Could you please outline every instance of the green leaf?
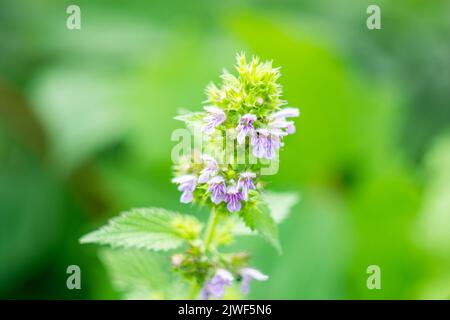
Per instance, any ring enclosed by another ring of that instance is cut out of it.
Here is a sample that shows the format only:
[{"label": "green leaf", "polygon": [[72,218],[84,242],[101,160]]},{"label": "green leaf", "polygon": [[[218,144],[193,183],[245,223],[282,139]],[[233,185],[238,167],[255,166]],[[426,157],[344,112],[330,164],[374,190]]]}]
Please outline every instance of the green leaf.
[{"label": "green leaf", "polygon": [[130,124],[130,112],[127,107],[127,100],[124,87],[135,85],[132,80],[124,78],[123,74],[111,72],[104,72],[92,66],[88,66],[74,62],[70,64],[55,64],[43,72],[39,72],[30,89],[30,95],[34,112],[45,129],[49,144],[49,156],[52,163],[61,174],[69,174],[88,159],[92,159],[99,152],[121,140]]},{"label": "green leaf", "polygon": [[245,224],[252,230],[257,232],[272,245],[273,245],[277,252],[281,254],[282,250],[278,238],[278,229],[275,221],[272,217],[270,213],[270,209],[268,205],[263,201],[258,201],[257,205],[252,208],[248,210],[244,210],[241,214],[242,220],[243,218]]},{"label": "green leaf", "polygon": [[114,247],[125,247],[144,248],[152,250],[166,250],[178,248],[185,240],[193,240],[197,238],[202,227],[199,221],[194,217],[168,211],[164,209],[154,208],[141,208],[122,213],[121,215],[110,220],[108,224],[98,230],[88,234],[80,239],[80,243],[93,243],[108,244]]},{"label": "green leaf", "polygon": [[[278,224],[282,222],[289,214],[292,207],[299,201],[299,197],[296,193],[290,192],[267,192],[261,195],[261,199],[266,203],[270,210],[270,214],[274,221]],[[239,221],[234,221],[235,227],[234,225],[233,234],[238,235],[248,235],[252,234],[252,230],[251,230],[245,225]]]},{"label": "green leaf", "polygon": [[296,193],[290,192],[267,192],[262,195],[262,199],[267,203],[270,209],[271,216],[275,221],[278,224],[286,218],[290,212],[290,210],[294,205],[298,203],[299,197]]},{"label": "green leaf", "polygon": [[425,159],[426,172],[428,176],[427,183],[424,189],[422,207],[417,224],[417,230],[414,232],[417,243],[426,248],[428,252],[432,252],[436,255],[440,256],[450,262],[450,209],[450,169],[450,135],[446,134],[437,138],[432,146]]},{"label": "green leaf", "polygon": [[202,119],[206,116],[206,112],[188,112],[183,110],[179,112],[182,113],[174,118],[176,120],[183,121],[186,125],[189,128],[194,129],[194,128],[202,126],[204,124],[204,120]]},{"label": "green leaf", "polygon": [[156,253],[138,249],[102,249],[99,254],[100,258],[106,267],[112,282],[113,286],[127,298],[132,299],[161,299],[168,298],[167,295],[171,294],[170,285],[170,280],[168,274],[169,266],[166,258]]}]

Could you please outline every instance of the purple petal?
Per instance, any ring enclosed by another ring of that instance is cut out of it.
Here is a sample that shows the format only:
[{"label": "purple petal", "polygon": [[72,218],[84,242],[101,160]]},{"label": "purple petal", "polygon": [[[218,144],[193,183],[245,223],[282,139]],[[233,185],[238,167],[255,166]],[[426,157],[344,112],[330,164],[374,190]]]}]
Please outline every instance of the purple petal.
[{"label": "purple petal", "polygon": [[190,203],[193,199],[193,192],[189,191],[184,191],[181,196],[180,201],[182,203]]},{"label": "purple petal", "polygon": [[201,292],[201,299],[209,299],[211,296],[215,298],[222,298],[224,294],[225,290],[225,286],[230,286],[233,280],[233,277],[231,273],[224,269],[218,269],[212,279],[207,282]]},{"label": "purple petal", "polygon": [[203,126],[203,131],[207,134],[212,134],[215,130],[215,128],[226,120],[226,116],[224,112],[220,109],[212,106],[207,106],[203,108],[207,111],[207,116],[202,119],[207,123]]},{"label": "purple petal", "polygon": [[243,200],[247,201],[248,199],[249,190],[252,189],[256,189],[252,179],[256,177],[256,174],[247,171],[240,174],[240,177],[238,183],[238,189],[240,189],[242,193],[243,199]]},{"label": "purple petal", "polygon": [[299,109],[297,108],[285,108],[281,110],[277,112],[276,112],[269,117],[272,119],[283,118],[294,117],[298,117],[300,113]]},{"label": "purple petal", "polygon": [[249,293],[250,284],[253,279],[259,281],[266,281],[268,278],[268,276],[255,269],[251,268],[244,268],[240,270],[240,273],[242,277],[241,291],[245,294]]},{"label": "purple petal", "polygon": [[237,132],[238,132],[237,137],[238,144],[243,144],[245,141],[245,137],[248,135],[252,135],[254,131],[254,128],[252,124],[258,118],[254,115],[250,114],[246,114],[241,117],[239,124],[236,128]]},{"label": "purple petal", "polygon": [[201,156],[203,160],[206,165],[204,169],[200,172],[200,175],[198,181],[200,183],[205,183],[211,178],[216,175],[219,168],[217,163],[215,159],[214,158],[206,154]]},{"label": "purple petal", "polygon": [[281,130],[275,129],[270,131],[266,129],[257,129],[256,133],[252,139],[251,143],[253,147],[253,153],[256,157],[269,159],[271,160],[275,158],[277,151],[281,146],[281,142],[280,137],[287,134]]},{"label": "purple petal", "polygon": [[243,196],[236,186],[232,185],[228,188],[226,195],[225,196],[225,200],[227,204],[227,209],[231,212],[233,212],[240,211],[241,207],[241,200],[243,200]]},{"label": "purple petal", "polygon": [[241,207],[241,202],[235,199],[231,199],[227,204],[227,209],[231,212],[235,212],[240,211]]},{"label": "purple petal", "polygon": [[247,137],[247,132],[243,129],[238,130],[237,138],[238,144],[243,144],[245,141],[246,135]]},{"label": "purple petal", "polygon": [[172,180],[172,182],[179,184],[178,189],[178,190],[182,192],[182,194],[180,198],[180,202],[183,203],[188,203],[192,201],[193,199],[193,193],[197,185],[197,181],[195,176],[191,175],[182,175],[184,176],[177,177]]},{"label": "purple petal", "polygon": [[292,124],[293,125],[289,125],[286,127],[286,131],[288,134],[292,134],[295,133],[296,130],[294,125]]},{"label": "purple petal", "polygon": [[226,186],[224,180],[221,176],[215,176],[208,182],[209,186],[207,191],[211,193],[211,199],[213,203],[218,204],[222,202],[225,198],[226,190]]}]

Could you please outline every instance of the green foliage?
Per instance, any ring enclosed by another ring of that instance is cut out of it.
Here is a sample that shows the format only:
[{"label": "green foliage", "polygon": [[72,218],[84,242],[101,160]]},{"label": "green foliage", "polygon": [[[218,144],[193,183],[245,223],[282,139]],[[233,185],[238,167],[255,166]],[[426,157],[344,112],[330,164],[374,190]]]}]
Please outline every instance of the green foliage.
[{"label": "green foliage", "polygon": [[[115,248],[101,250],[100,257],[107,269],[114,285],[126,298],[139,299],[165,299],[183,297],[184,287],[174,285],[173,277],[168,274],[170,267],[166,256],[149,251],[175,249],[179,247],[186,241],[189,245],[185,254],[175,254],[172,258],[173,267],[184,277],[192,281],[197,281],[201,284],[210,273],[210,269],[222,260],[229,269],[238,271],[248,259],[248,253],[238,253],[214,257],[209,261],[205,256],[204,246],[199,236],[202,226],[194,217],[180,214],[157,208],[142,208],[128,211],[113,219],[105,226],[81,238],[80,243],[93,243],[108,244]],[[252,205],[241,213],[241,217],[247,227],[225,215],[221,215],[221,226],[214,234],[212,244],[217,247],[231,243],[234,234],[239,234],[235,230],[244,229],[247,234],[259,234],[271,244],[281,254],[281,246],[278,239],[278,231],[277,224],[288,215],[290,207],[297,202],[297,195],[290,193],[270,193],[263,195],[264,199],[252,200]]]},{"label": "green foliage", "polygon": [[417,241],[430,252],[446,260],[450,265],[450,173],[448,170],[450,167],[450,135],[446,134],[439,138],[428,153],[426,159],[426,166],[428,177],[428,185],[425,191],[424,200],[417,231]]},{"label": "green foliage", "polygon": [[[179,107],[197,109],[204,96],[200,88],[213,79],[219,86],[217,72],[224,67],[235,73],[229,58],[241,48],[282,65],[284,95],[290,103],[301,106],[304,119],[297,135],[288,137],[278,175],[271,177],[268,189],[301,191],[302,201],[279,227],[283,258],[257,237],[236,238],[233,249],[251,251],[251,262],[270,275],[270,282],[252,285],[250,298],[298,299],[449,298],[450,283],[448,197],[449,166],[444,155],[450,147],[449,143],[432,143],[449,128],[449,36],[448,1],[383,2],[383,30],[373,31],[365,29],[367,1],[344,1],[201,1],[202,6],[179,0],[112,2],[106,7],[98,1],[82,1],[82,11],[90,15],[80,31],[68,32],[61,24],[64,10],[58,1],[30,2],[6,0],[1,29],[0,134],[0,297],[5,298],[105,299],[114,297],[105,273],[89,248],[80,248],[73,240],[96,221],[128,207],[155,205],[193,214],[195,208],[176,203],[177,191],[169,182],[171,142],[168,138],[179,123],[171,120]],[[83,291],[66,290],[64,272],[52,272],[75,262],[83,267]],[[228,223],[224,218],[214,239],[224,245],[230,242],[231,223],[233,235],[254,233],[239,220]],[[383,289],[377,292],[365,289],[365,266],[375,263],[382,267]],[[203,219],[206,212],[202,208],[196,214]],[[170,18],[183,23],[167,23]]]},{"label": "green foliage", "polygon": [[[277,224],[281,223],[288,216],[291,211],[292,207],[298,203],[299,199],[298,195],[294,193],[290,192],[274,192],[264,192],[261,196],[265,210],[270,212],[271,219]],[[235,221],[235,226],[233,230],[233,234],[238,235],[246,235],[253,234],[252,230],[249,225],[242,224],[240,221]],[[245,216],[252,220],[255,218],[259,219],[252,214],[246,214]],[[245,220],[244,215],[243,218]]]},{"label": "green foliage", "polygon": [[282,250],[278,237],[278,229],[275,220],[272,218],[270,209],[268,205],[264,201],[259,201],[255,206],[247,210],[242,211],[241,216],[244,222],[250,229],[255,231],[259,234],[266,240],[281,254]]},{"label": "green foliage", "polygon": [[291,192],[276,192],[268,191],[262,194],[262,198],[267,204],[270,210],[270,213],[272,217],[277,224],[281,223],[285,219],[286,219],[290,212],[293,206],[297,204],[299,200],[299,196],[295,193]]},{"label": "green foliage", "polygon": [[[64,197],[62,187],[59,181],[50,176],[46,167],[19,144],[17,140],[8,141],[8,136],[0,125],[0,259],[2,266],[0,270],[0,298],[2,292],[6,292],[14,286],[29,269],[39,264],[42,260],[61,239],[61,226],[72,213],[64,203]],[[15,150],[15,157],[7,156],[7,150]],[[71,236],[76,236],[71,232]]]},{"label": "green foliage", "polygon": [[31,93],[35,107],[34,111],[45,126],[49,137],[50,159],[61,174],[67,175],[92,154],[101,150],[120,139],[127,127],[129,121],[127,111],[120,108],[124,102],[123,91],[119,89],[130,84],[123,74],[119,77],[95,70],[90,67],[78,66],[62,70],[57,68],[48,70],[40,74],[38,80]]},{"label": "green foliage", "polygon": [[101,250],[99,254],[100,258],[106,267],[115,288],[123,294],[126,298],[135,299],[162,299],[167,298],[170,293],[168,289],[171,285],[168,271],[169,267],[166,258],[156,253],[138,249],[105,249]]},{"label": "green foliage", "polygon": [[174,249],[182,245],[186,240],[190,241],[195,240],[198,236],[202,226],[194,217],[180,214],[157,208],[140,209],[134,209],[123,213],[119,216],[110,220],[108,224],[98,230],[88,234],[80,239],[80,243],[93,243],[108,244],[114,247],[125,247],[144,248],[152,250],[165,250]]}]

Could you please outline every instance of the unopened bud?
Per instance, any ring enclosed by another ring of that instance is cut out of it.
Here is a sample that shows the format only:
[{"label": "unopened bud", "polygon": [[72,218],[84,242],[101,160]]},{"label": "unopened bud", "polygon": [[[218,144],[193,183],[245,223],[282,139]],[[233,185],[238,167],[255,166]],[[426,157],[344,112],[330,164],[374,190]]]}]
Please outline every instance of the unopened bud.
[{"label": "unopened bud", "polygon": [[181,254],[174,254],[171,258],[171,262],[174,267],[179,267],[182,263],[184,259],[184,256]]}]

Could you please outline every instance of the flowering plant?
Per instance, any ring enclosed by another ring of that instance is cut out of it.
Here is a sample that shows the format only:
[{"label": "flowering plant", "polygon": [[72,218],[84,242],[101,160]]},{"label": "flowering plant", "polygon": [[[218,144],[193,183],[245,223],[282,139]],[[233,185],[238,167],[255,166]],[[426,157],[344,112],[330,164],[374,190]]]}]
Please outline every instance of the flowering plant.
[{"label": "flowering plant", "polygon": [[[248,265],[250,256],[248,252],[224,253],[219,249],[232,243],[237,236],[259,234],[281,253],[281,248],[278,238],[277,224],[286,217],[291,206],[297,202],[296,194],[289,193],[275,193],[265,191],[264,175],[273,174],[278,167],[278,153],[286,136],[295,132],[293,117],[300,116],[297,108],[285,107],[286,102],[281,99],[282,90],[278,80],[280,73],[278,68],[273,68],[271,62],[262,62],[254,56],[248,63],[243,53],[237,56],[237,77],[225,71],[221,77],[223,82],[219,87],[211,83],[206,89],[207,97],[203,112],[185,113],[176,117],[187,125],[189,132],[182,131],[186,139],[172,156],[175,163],[173,183],[179,187],[181,203],[194,203],[210,208],[211,212],[206,227],[194,217],[157,208],[134,209],[112,219],[109,224],[81,238],[80,242],[107,244],[115,248],[101,253],[118,287],[133,297],[168,298],[223,298],[227,292],[229,297],[237,297],[248,292],[251,280],[264,281],[269,277]],[[168,276],[163,263],[170,259],[170,267],[173,271]],[[169,256],[165,252],[176,249],[183,249]],[[195,148],[191,147],[190,137],[194,137]],[[240,293],[234,287],[240,281]],[[155,251],[163,252],[160,256]]]}]

